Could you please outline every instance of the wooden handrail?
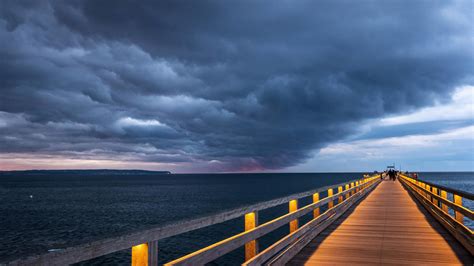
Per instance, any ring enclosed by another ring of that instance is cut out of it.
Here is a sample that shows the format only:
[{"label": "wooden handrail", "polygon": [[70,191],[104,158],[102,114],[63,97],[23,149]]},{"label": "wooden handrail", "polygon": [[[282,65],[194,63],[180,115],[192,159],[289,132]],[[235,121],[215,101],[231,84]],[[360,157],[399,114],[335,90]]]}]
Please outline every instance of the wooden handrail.
[{"label": "wooden handrail", "polygon": [[[323,187],[271,200],[245,206],[225,211],[215,214],[189,220],[183,220],[168,225],[153,227],[146,229],[100,240],[67,248],[53,252],[30,256],[28,257],[7,262],[0,262],[9,265],[63,265],[72,264],[92,259],[115,252],[131,248],[148,242],[151,246],[156,246],[156,241],[213,225],[228,221],[237,218],[242,217],[249,213],[256,212],[288,203],[291,200],[299,199],[321,193],[333,188],[350,184],[364,180],[365,179],[355,179],[348,182],[341,183]],[[357,187],[353,186],[349,192],[353,193]],[[335,197],[339,196],[336,193]]]},{"label": "wooden handrail", "polygon": [[[399,179],[405,187],[433,216],[437,220],[474,256],[474,232],[464,224],[464,217],[473,220],[473,211],[463,206],[462,205],[462,196],[453,193],[454,202],[447,199],[447,191],[445,187],[441,187],[435,184],[415,179],[411,177],[401,174],[399,174]],[[449,212],[449,207],[454,211],[454,218]],[[451,189],[448,191],[456,191]],[[432,192],[436,190],[436,194]]]},{"label": "wooden handrail", "polygon": [[[450,193],[455,194],[467,199],[472,200],[474,201],[474,194],[470,193],[469,192],[456,189],[440,185],[423,180],[419,179],[415,179],[417,180],[433,187],[437,187],[439,189],[446,191]],[[409,178],[411,178],[410,176],[404,175],[405,176]]]},{"label": "wooden handrail", "polygon": [[[312,203],[301,208],[272,220],[254,228],[226,239],[187,255],[165,264],[169,266],[174,265],[202,265],[210,262],[245,244],[262,236],[311,212],[321,206],[327,204],[330,206],[333,201],[341,199],[341,204],[345,194],[350,194],[354,191],[358,191],[345,201],[349,202],[351,198],[355,198],[366,192],[368,187],[376,182],[380,182],[379,176],[375,176],[363,180],[357,181],[358,185],[346,190],[333,195],[329,194],[329,196],[316,202]],[[297,232],[302,229],[294,230],[293,233]],[[327,215],[327,211],[326,213],[322,215]],[[335,187],[341,187],[336,185]]]},{"label": "wooden handrail", "polygon": [[[462,213],[466,217],[474,221],[474,212],[464,206],[451,201],[450,200],[430,191],[431,188],[437,188],[438,191],[448,191],[444,188],[432,183],[428,183],[425,181],[414,179],[408,176],[402,174],[399,176],[410,182],[417,187],[418,190],[424,192],[426,197],[429,195],[431,202],[434,198],[441,203],[446,205],[456,211]],[[456,195],[461,196],[461,194],[455,194],[461,191],[451,189],[450,191],[457,191],[451,194]],[[430,189],[429,189],[419,184],[430,184]]]},{"label": "wooden handrail", "polygon": [[[422,191],[431,197],[436,199],[442,203],[447,205],[455,211],[461,212],[462,213],[467,217],[472,220],[474,220],[474,212],[467,208],[461,205],[459,205],[453,202],[448,199],[441,196],[423,187],[419,186],[418,185],[418,189]],[[432,187],[430,188],[438,188],[439,190],[439,187],[430,186]],[[419,181],[425,183],[427,183],[424,181]]]}]

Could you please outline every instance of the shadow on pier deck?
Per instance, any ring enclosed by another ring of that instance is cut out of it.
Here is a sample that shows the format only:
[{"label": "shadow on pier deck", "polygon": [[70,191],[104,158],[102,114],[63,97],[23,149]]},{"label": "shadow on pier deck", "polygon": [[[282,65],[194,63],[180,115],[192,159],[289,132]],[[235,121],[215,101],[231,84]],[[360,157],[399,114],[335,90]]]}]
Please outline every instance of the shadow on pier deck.
[{"label": "shadow on pier deck", "polygon": [[414,200],[402,186],[400,182],[384,181],[357,206],[351,209],[312,241],[287,264],[290,265],[365,264],[420,264],[427,263],[431,265],[442,264],[463,264],[472,265],[473,261],[471,256],[445,228],[440,224],[421,206]]}]

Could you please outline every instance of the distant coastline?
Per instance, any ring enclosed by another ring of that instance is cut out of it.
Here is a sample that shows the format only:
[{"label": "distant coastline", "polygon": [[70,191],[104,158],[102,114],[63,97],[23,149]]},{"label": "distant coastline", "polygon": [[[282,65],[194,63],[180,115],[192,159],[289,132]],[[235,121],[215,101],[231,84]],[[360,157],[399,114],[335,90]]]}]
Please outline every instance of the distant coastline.
[{"label": "distant coastline", "polygon": [[66,170],[20,170],[4,171],[0,171],[0,175],[5,174],[13,174],[36,175],[51,175],[58,174],[65,175],[63,174],[76,175],[86,174],[89,175],[153,175],[160,174],[158,175],[169,174],[172,172],[168,171],[156,171],[142,170],[138,170],[130,169],[132,170],[104,169],[68,169]]}]

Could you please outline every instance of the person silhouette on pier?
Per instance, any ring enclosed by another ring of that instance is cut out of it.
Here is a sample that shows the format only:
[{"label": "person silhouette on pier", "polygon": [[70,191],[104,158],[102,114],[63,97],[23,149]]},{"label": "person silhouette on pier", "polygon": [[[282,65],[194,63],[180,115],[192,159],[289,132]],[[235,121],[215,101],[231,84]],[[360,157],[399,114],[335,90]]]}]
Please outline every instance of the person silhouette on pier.
[{"label": "person silhouette on pier", "polygon": [[395,170],[391,169],[388,171],[389,180],[395,181],[396,179],[396,175]]}]

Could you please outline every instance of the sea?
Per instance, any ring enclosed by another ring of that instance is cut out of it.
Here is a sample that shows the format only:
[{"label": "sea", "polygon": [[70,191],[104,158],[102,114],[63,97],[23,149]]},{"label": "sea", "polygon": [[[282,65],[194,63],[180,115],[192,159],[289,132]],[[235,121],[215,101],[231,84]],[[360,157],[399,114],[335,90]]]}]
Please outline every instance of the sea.
[{"label": "sea", "polygon": [[[39,254],[101,239],[156,226],[172,224],[178,221],[200,217],[243,206],[362,177],[364,173],[293,173],[231,174],[167,174],[138,171],[41,171],[37,172],[0,172],[0,263],[34,254]],[[242,217],[233,220],[159,241],[159,264],[165,263],[242,231],[244,222]],[[469,192],[474,194],[474,172],[426,172],[418,174],[420,179]],[[77,265],[130,265],[131,250],[125,250],[80,263]],[[215,261],[210,265],[239,265],[243,260],[245,254],[242,247]],[[282,205],[260,213],[260,223],[268,221],[287,212],[287,205]],[[282,228],[260,239],[261,250],[289,232],[287,226]],[[474,206],[472,200],[463,203],[472,210]],[[301,200],[302,205],[309,203],[311,198]],[[301,222],[310,219],[306,217]]]}]

